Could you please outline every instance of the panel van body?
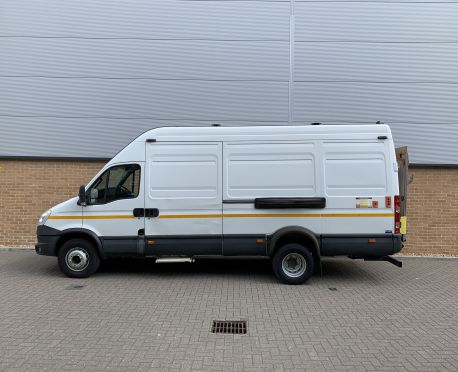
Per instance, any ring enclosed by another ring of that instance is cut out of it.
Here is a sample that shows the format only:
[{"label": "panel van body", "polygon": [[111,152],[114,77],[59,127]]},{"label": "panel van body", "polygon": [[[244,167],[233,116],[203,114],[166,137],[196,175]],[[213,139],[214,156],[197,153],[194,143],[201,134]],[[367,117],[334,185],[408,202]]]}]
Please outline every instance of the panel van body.
[{"label": "panel van body", "polygon": [[[37,254],[59,255],[59,248],[71,239],[86,239],[94,246],[100,258],[115,256],[187,257],[212,256],[245,256],[274,257],[280,246],[296,244],[307,248],[313,257],[345,255],[355,258],[379,258],[398,252],[402,247],[397,203],[399,198],[398,169],[391,131],[387,125],[321,125],[317,126],[203,127],[170,127],[153,129],[141,135],[107,163],[82,192],[83,196],[69,200],[47,211],[38,227]],[[287,258],[292,262],[295,255],[287,254]],[[83,251],[80,258],[85,262],[86,255]]]}]

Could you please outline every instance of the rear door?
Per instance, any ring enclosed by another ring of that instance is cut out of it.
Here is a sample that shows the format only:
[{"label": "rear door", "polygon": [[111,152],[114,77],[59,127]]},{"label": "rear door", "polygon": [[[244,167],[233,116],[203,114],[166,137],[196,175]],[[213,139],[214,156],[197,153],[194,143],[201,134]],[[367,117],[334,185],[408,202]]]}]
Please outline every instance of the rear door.
[{"label": "rear door", "polygon": [[221,255],[222,249],[222,142],[153,142],[146,144],[145,217],[146,255],[166,256]]}]

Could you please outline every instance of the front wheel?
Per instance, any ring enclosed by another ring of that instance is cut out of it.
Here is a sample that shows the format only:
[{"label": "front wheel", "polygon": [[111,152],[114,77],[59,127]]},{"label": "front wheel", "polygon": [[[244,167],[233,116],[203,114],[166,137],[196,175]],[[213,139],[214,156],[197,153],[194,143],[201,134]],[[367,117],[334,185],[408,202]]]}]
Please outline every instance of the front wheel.
[{"label": "front wheel", "polygon": [[273,270],[278,279],[283,283],[288,284],[301,284],[306,282],[314,273],[314,260],[310,251],[305,247],[299,244],[294,243],[290,243],[279,248],[275,254],[272,261]]},{"label": "front wheel", "polygon": [[71,239],[63,244],[58,253],[58,263],[62,272],[69,277],[76,278],[83,278],[88,277],[98,269],[100,262],[100,260],[96,250],[90,242],[84,239]]}]

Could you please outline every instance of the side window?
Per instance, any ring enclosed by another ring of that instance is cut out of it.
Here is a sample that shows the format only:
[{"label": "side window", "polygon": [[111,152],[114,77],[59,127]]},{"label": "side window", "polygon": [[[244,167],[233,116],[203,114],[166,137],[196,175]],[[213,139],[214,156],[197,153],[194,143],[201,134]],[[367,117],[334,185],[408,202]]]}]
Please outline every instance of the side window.
[{"label": "side window", "polygon": [[121,165],[112,167],[103,173],[92,185],[89,190],[90,200],[90,204],[103,204],[122,199],[132,199],[137,197],[139,193],[140,177],[140,166],[136,164],[131,164],[127,165]]}]

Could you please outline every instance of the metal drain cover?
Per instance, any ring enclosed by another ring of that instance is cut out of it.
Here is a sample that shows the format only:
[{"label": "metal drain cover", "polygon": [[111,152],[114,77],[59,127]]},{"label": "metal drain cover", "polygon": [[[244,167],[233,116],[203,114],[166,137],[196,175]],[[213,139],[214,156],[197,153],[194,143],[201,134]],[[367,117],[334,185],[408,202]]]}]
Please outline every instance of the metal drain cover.
[{"label": "metal drain cover", "polygon": [[246,334],[247,332],[247,322],[245,321],[220,321],[214,320],[213,323],[211,332],[213,333],[228,334]]}]

